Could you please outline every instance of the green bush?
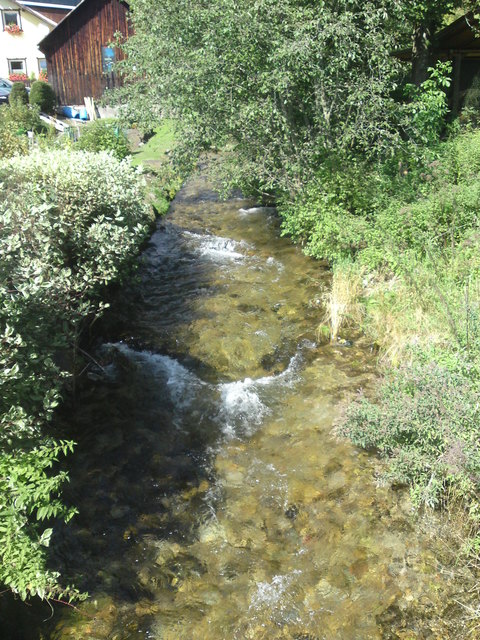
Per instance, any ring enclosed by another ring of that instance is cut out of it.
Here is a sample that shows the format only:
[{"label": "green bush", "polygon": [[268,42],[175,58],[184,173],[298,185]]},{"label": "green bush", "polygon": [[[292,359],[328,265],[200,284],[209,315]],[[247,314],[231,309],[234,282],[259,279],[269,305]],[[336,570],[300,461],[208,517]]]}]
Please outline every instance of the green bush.
[{"label": "green bush", "polygon": [[40,110],[48,114],[53,114],[56,104],[56,98],[54,90],[48,83],[41,81],[34,81],[31,87],[29,99],[31,105],[37,105]]},{"label": "green bush", "polygon": [[418,503],[436,507],[441,503],[446,487],[454,488],[456,492],[469,501],[473,498],[478,501],[480,494],[480,451],[478,447],[478,426],[480,419],[480,393],[477,377],[472,365],[458,353],[439,363],[423,358],[416,359],[412,366],[405,365],[394,371],[381,388],[380,396],[376,404],[362,397],[352,404],[347,412],[346,421],[339,431],[363,448],[373,448],[390,461],[385,477],[393,482],[411,486],[414,499]]},{"label": "green bush", "polygon": [[19,104],[22,105],[27,105],[29,101],[28,93],[25,86],[23,82],[14,82],[9,96],[9,105],[15,105]]},{"label": "green bush", "polygon": [[325,259],[333,262],[355,256],[365,244],[371,220],[380,198],[382,179],[365,163],[356,162],[351,159],[330,157],[324,161],[314,180],[309,183],[298,198],[292,203],[284,203],[279,206],[279,212],[282,219],[282,234],[291,236],[293,240],[303,245],[305,253],[319,259]]},{"label": "green bush", "polygon": [[151,214],[145,204],[144,179],[126,161],[120,162],[109,155],[64,151],[32,153],[0,162],[0,284],[0,387],[0,554],[0,582],[22,598],[37,595],[43,598],[76,596],[75,590],[61,586],[58,574],[47,568],[45,553],[54,519],[69,519],[75,511],[62,505],[60,493],[66,474],[50,471],[53,463],[74,446],[69,442],[54,442],[47,427],[59,402],[61,390],[75,371],[62,370],[56,360],[58,353],[72,353],[71,362],[86,320],[92,320],[103,311],[102,295],[106,285],[125,276],[146,235]]},{"label": "green bush", "polygon": [[480,183],[475,181],[471,183],[452,184],[439,188],[427,197],[419,198],[416,202],[409,204],[393,200],[378,213],[368,239],[369,253],[374,246],[384,250],[384,262],[394,269],[402,257],[401,253],[412,249],[416,256],[420,257],[433,250],[456,245],[470,229],[478,224],[480,208]]},{"label": "green bush", "polygon": [[39,119],[38,108],[18,103],[0,107],[0,159],[24,154],[28,152],[29,148],[29,143],[26,134],[27,131],[42,132],[46,129],[44,123]]},{"label": "green bush", "polygon": [[130,154],[130,146],[127,137],[124,132],[120,127],[117,121],[109,119],[100,119],[89,123],[82,131],[77,144],[77,148],[88,151],[111,151],[115,157],[121,160]]}]

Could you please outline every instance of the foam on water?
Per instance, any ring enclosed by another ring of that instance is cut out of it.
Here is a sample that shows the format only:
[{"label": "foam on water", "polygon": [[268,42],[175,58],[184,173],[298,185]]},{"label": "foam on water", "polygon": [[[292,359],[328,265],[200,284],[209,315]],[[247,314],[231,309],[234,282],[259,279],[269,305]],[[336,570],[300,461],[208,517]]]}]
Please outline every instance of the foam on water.
[{"label": "foam on water", "polygon": [[279,607],[282,599],[286,594],[293,581],[302,572],[299,570],[294,570],[291,574],[285,575],[275,575],[270,582],[260,582],[256,584],[257,588],[251,599],[250,609],[258,610],[265,607]]},{"label": "foam on water", "polygon": [[221,408],[219,413],[219,417],[223,424],[222,428],[225,435],[229,438],[240,435],[239,430],[245,435],[251,435],[255,427],[259,425],[269,410],[261,400],[258,394],[255,390],[255,381],[247,377],[245,380],[220,385],[221,403]]},{"label": "foam on water", "polygon": [[139,364],[146,371],[148,376],[150,376],[164,386],[168,391],[170,398],[176,409],[183,410],[191,406],[196,399],[209,385],[203,381],[176,360],[168,356],[154,353],[147,351],[137,351],[122,343],[109,345],[112,347],[126,358],[136,364]]},{"label": "foam on water", "polygon": [[298,369],[302,360],[300,351],[291,358],[288,368],[278,375],[260,377],[256,379],[246,378],[242,381],[236,381],[219,385],[221,405],[218,417],[221,423],[224,435],[228,438],[247,436],[251,436],[271,411],[262,398],[265,387],[276,385],[282,388],[290,386],[295,382]]},{"label": "foam on water", "polygon": [[276,267],[279,271],[283,271],[284,267],[283,263],[271,256],[267,258],[266,262],[267,266],[271,266]]},{"label": "foam on water", "polygon": [[231,239],[212,235],[203,235],[190,232],[184,232],[185,236],[195,241],[196,248],[201,255],[216,260],[239,260],[244,259],[244,255],[237,250],[241,247],[247,248],[247,243],[243,242],[238,242]]},{"label": "foam on water", "polygon": [[247,215],[261,213],[269,215],[276,213],[276,207],[260,206],[255,207],[245,208],[240,208],[239,211],[242,215]]},{"label": "foam on water", "polygon": [[175,359],[166,355],[156,354],[146,350],[137,351],[122,343],[105,345],[115,351],[132,364],[132,369],[151,383],[157,384],[160,391],[165,389],[172,403],[174,415],[179,419],[175,421],[180,425],[182,416],[195,405],[202,420],[206,419],[217,424],[227,439],[247,437],[252,435],[270,412],[265,400],[267,387],[277,386],[279,391],[295,383],[302,360],[302,345],[297,353],[291,359],[288,367],[279,374],[253,379],[248,377],[242,380],[215,385],[205,382]]}]

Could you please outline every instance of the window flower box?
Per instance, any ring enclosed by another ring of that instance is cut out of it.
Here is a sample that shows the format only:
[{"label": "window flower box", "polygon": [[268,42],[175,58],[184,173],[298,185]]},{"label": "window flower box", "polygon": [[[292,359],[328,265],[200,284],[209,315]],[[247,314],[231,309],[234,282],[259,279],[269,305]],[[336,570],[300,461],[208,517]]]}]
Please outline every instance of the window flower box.
[{"label": "window flower box", "polygon": [[10,24],[5,27],[5,31],[10,34],[13,35],[19,35],[23,33],[23,29],[17,24]]},{"label": "window flower box", "polygon": [[27,83],[29,79],[27,75],[23,73],[13,73],[9,75],[9,80],[12,82],[22,82]]}]

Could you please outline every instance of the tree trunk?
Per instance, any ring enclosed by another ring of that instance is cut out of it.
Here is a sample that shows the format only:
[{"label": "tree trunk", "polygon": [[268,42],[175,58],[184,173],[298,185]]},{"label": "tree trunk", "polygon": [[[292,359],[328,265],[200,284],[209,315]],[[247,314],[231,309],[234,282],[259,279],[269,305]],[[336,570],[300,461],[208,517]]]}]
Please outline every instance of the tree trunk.
[{"label": "tree trunk", "polygon": [[412,57],[412,81],[417,87],[428,78],[427,68],[431,65],[430,50],[432,37],[436,27],[432,24],[419,24],[414,27]]}]

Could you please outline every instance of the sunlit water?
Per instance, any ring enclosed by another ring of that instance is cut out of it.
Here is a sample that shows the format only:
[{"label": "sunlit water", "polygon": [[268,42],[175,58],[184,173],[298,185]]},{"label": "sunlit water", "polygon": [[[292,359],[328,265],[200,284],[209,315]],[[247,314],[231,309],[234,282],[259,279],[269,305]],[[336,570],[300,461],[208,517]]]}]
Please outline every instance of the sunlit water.
[{"label": "sunlit water", "polygon": [[359,342],[349,346],[320,345],[316,331],[322,317],[321,298],[329,279],[327,272],[278,235],[278,222],[272,210],[250,209],[245,201],[218,202],[200,178],[194,179],[180,192],[168,217],[160,222],[142,258],[138,282],[122,293],[111,315],[119,319],[114,340],[105,341],[94,356],[104,368],[95,372],[72,418],[79,446],[71,460],[69,498],[81,514],[55,534],[53,562],[66,577],[90,592],[92,599],[77,612],[57,604],[53,618],[37,627],[48,639],[134,640],[346,640],[449,637],[446,620],[454,609],[453,581],[440,567],[428,538],[415,527],[406,493],[376,486],[375,459],[331,435],[343,401],[373,380],[375,359]]}]

